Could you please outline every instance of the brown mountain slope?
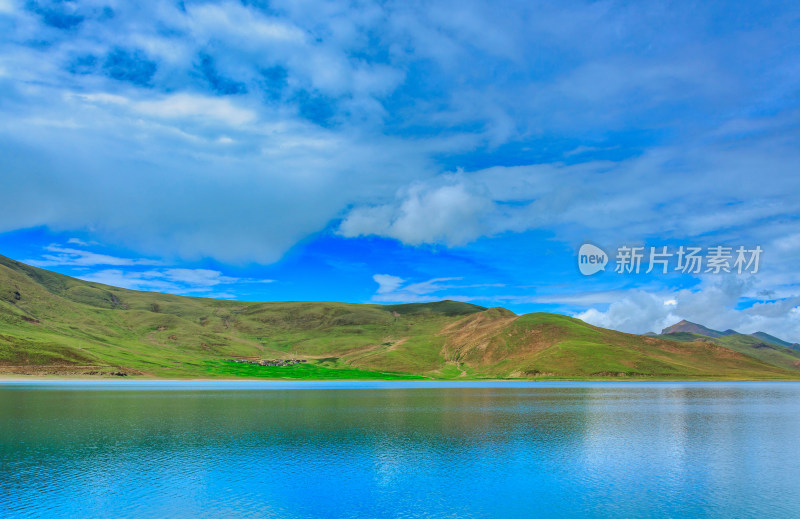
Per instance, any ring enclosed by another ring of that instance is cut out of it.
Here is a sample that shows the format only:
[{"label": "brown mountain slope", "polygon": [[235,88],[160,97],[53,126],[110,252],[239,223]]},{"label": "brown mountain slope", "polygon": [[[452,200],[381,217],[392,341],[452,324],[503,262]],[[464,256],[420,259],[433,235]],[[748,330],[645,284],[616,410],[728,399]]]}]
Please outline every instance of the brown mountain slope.
[{"label": "brown mountain slope", "polygon": [[555,314],[537,313],[515,316],[498,313],[492,314],[495,308],[484,312],[465,317],[443,330],[447,338],[444,350],[449,360],[462,363],[469,368],[501,376],[534,376],[542,374],[588,376],[650,375],[667,377],[684,375],[704,377],[743,375],[747,370],[762,370],[765,364],[753,358],[711,342],[680,343],[664,339],[623,333],[593,326],[574,318]]}]

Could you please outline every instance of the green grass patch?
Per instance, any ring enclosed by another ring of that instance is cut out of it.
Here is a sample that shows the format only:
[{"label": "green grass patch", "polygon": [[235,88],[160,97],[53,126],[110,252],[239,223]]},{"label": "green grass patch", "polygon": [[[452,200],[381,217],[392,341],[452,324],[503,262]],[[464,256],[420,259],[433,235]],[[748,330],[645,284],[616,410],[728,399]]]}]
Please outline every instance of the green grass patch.
[{"label": "green grass patch", "polygon": [[314,363],[304,363],[292,366],[281,367],[277,366],[263,366],[246,363],[237,363],[229,361],[208,361],[204,363],[207,375],[218,377],[235,377],[281,379],[335,380],[357,380],[361,379],[382,380],[424,380],[426,377],[404,373],[385,371],[374,371],[346,368],[334,368],[322,366]]}]

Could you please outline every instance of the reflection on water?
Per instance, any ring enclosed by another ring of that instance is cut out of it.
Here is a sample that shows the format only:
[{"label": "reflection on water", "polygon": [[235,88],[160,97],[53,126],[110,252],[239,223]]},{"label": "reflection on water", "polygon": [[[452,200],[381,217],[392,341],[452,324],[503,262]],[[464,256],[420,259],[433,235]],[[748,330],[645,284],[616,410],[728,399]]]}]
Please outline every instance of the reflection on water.
[{"label": "reflection on water", "polygon": [[800,517],[800,383],[487,384],[459,387],[431,384],[341,383],[332,385],[226,385],[146,384],[142,385],[30,384],[0,385],[0,516],[5,517],[449,517]]}]

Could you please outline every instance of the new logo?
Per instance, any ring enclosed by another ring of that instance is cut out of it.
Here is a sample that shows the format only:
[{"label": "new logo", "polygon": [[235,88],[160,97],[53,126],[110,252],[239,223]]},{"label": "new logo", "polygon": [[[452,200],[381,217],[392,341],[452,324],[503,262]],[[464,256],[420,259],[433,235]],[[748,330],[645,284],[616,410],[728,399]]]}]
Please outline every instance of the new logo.
[{"label": "new logo", "polygon": [[597,246],[587,243],[580,247],[578,255],[578,263],[579,269],[582,274],[587,276],[592,275],[604,269],[608,262],[608,255]]}]

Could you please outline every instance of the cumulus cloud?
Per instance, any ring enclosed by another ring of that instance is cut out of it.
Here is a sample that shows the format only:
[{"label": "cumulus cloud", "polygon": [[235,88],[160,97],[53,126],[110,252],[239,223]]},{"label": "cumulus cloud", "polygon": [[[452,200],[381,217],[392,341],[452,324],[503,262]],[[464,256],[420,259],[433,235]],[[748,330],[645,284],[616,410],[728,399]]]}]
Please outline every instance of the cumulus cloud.
[{"label": "cumulus cloud", "polygon": [[[623,297],[611,303],[606,311],[601,311],[591,308],[575,316],[593,325],[633,333],[659,332],[664,328],[681,320],[675,312],[674,304],[665,304],[671,299],[646,292],[632,291]],[[693,319],[698,319],[702,316],[693,316]]]},{"label": "cumulus cloud", "polygon": [[[68,96],[63,107],[42,96],[40,107],[29,111],[16,127],[0,127],[4,137],[0,151],[6,159],[3,172],[4,186],[0,199],[9,210],[0,217],[0,231],[43,225],[58,229],[90,230],[107,241],[120,241],[149,255],[178,255],[190,258],[207,256],[231,262],[273,262],[302,238],[321,229],[353,200],[367,198],[375,186],[427,172],[426,160],[405,144],[389,141],[379,146],[355,136],[345,136],[296,120],[263,121],[246,130],[241,125],[251,117],[225,100],[208,100],[209,106],[182,101],[178,109],[160,100],[140,111],[141,103],[124,96],[105,97]],[[178,116],[186,119],[175,125],[169,120]],[[370,175],[373,169],[381,171],[381,176]],[[356,182],[346,189],[341,188],[349,181]]]},{"label": "cumulus cloud", "polygon": [[490,200],[469,192],[464,184],[456,184],[428,188],[418,185],[412,186],[396,206],[386,205],[374,207],[362,207],[354,209],[341,224],[340,231],[342,235],[350,237],[374,234],[398,239],[405,243],[416,245],[423,243],[446,243],[450,245],[462,245],[490,231],[482,226],[482,216],[492,209]]},{"label": "cumulus cloud", "polygon": [[741,309],[741,302],[752,294],[757,285],[754,277],[743,279],[726,276],[718,280],[706,279],[702,285],[694,289],[650,291],[631,290],[619,295],[603,310],[593,308],[577,313],[576,317],[595,325],[632,333],[661,332],[661,330],[684,319],[719,330],[733,329],[741,333],[764,331],[792,342],[800,342],[800,297],[757,303]]}]

